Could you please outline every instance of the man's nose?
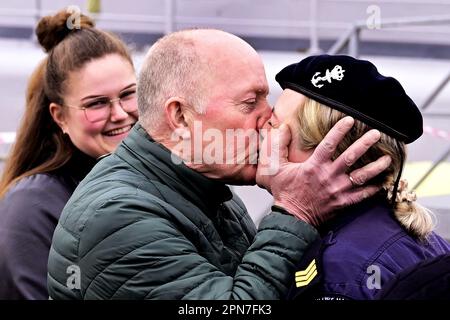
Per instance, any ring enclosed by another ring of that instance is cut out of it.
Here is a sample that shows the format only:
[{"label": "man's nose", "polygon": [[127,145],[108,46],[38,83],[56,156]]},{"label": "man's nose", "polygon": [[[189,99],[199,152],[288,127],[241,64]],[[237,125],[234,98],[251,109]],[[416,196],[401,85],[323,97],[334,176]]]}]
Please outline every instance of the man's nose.
[{"label": "man's nose", "polygon": [[261,110],[261,115],[258,120],[258,129],[260,129],[266,126],[268,121],[269,121],[272,116],[272,108],[267,101],[264,104],[262,112]]},{"label": "man's nose", "polygon": [[262,128],[265,129],[269,130],[273,128],[273,117],[270,117],[264,124]]}]

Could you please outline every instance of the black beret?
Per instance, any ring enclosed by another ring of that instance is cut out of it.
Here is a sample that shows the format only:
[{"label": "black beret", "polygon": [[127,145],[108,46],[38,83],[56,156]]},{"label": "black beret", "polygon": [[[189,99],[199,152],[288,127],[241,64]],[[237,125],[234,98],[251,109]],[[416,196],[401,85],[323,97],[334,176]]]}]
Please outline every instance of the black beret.
[{"label": "black beret", "polygon": [[287,66],[276,75],[276,80],[283,89],[289,88],[317,101],[331,108],[338,110],[359,120],[376,129],[380,130],[388,135],[406,143],[411,143],[421,136],[423,132],[423,119],[418,107],[406,93],[400,83],[395,78],[382,76],[371,62],[343,55],[320,55],[307,57],[298,63]]}]

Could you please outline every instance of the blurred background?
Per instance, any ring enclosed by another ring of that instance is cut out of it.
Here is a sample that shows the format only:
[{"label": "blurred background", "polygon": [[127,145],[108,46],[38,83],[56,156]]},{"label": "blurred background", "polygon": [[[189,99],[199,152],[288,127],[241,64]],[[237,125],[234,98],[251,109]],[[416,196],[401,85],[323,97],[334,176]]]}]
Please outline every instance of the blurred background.
[{"label": "blurred background", "polygon": [[[396,77],[424,114],[424,136],[409,147],[409,156],[404,175],[418,194],[420,202],[428,207],[436,214],[438,231],[450,240],[450,24],[450,0],[387,0],[377,1],[355,0],[130,0],[71,0],[67,1],[23,0],[1,0],[0,8],[0,169],[9,149],[14,141],[15,133],[23,113],[27,79],[44,54],[37,44],[33,31],[37,21],[43,16],[68,6],[75,12],[79,10],[95,17],[98,26],[118,33],[131,46],[138,71],[145,52],[154,41],[166,33],[190,27],[208,27],[219,28],[241,36],[257,49],[263,58],[270,87],[269,102],[274,103],[281,91],[274,79],[275,74],[285,66],[298,61],[308,55],[318,53],[343,53],[372,61],[383,74]],[[272,200],[267,192],[256,187],[233,187],[246,204],[253,219],[257,224],[270,208]]]}]

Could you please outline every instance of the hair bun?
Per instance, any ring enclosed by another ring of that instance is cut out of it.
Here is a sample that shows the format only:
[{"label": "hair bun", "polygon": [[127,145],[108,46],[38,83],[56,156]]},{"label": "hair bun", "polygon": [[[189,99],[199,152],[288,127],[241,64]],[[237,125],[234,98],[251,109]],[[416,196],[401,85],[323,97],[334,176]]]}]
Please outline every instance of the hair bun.
[{"label": "hair bun", "polygon": [[[36,34],[39,42],[46,52],[50,51],[68,35],[72,32],[75,32],[81,29],[86,29],[94,27],[95,25],[94,21],[87,16],[67,9],[58,12],[52,16],[51,15],[41,18],[36,28]],[[79,26],[76,25],[79,21]],[[79,14],[79,17],[76,15]],[[73,26],[73,28],[69,27]]]}]

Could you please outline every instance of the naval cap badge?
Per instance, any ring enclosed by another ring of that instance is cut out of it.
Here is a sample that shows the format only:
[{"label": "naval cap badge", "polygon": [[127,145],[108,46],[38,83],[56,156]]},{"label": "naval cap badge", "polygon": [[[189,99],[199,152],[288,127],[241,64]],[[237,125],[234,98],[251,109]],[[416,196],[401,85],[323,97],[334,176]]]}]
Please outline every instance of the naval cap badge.
[{"label": "naval cap badge", "polygon": [[320,88],[324,86],[324,84],[319,84],[319,82],[324,81],[328,81],[326,82],[331,83],[333,79],[334,80],[340,81],[343,79],[345,70],[339,65],[336,65],[331,71],[331,72],[327,69],[324,76],[320,76],[320,72],[316,72],[313,77],[312,76],[311,82],[315,87]]}]

